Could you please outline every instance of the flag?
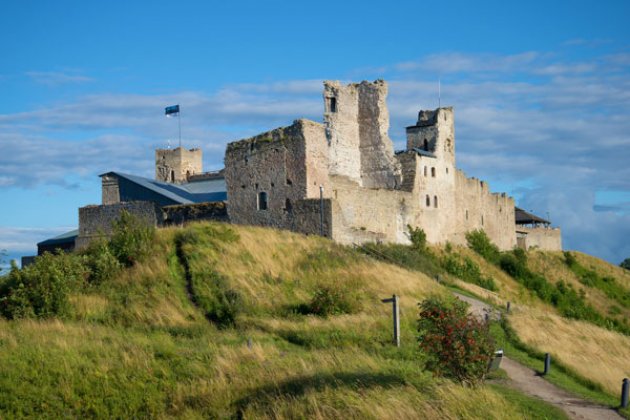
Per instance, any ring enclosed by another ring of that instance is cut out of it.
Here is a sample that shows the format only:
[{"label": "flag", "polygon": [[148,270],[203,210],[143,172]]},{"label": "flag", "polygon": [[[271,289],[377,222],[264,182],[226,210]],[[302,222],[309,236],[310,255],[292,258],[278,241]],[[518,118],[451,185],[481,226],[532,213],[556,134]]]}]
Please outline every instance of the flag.
[{"label": "flag", "polygon": [[172,116],[178,115],[180,111],[179,106],[180,105],[172,105],[174,106],[169,106],[165,108],[165,114],[167,117]]}]

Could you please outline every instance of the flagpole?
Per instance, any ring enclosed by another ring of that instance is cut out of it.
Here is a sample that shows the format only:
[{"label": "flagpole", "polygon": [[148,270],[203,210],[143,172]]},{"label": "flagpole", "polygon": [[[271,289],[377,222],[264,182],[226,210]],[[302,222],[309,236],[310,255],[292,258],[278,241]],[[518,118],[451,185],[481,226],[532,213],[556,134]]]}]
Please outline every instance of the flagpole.
[{"label": "flagpole", "polygon": [[[182,147],[181,140],[181,112],[178,112],[178,118],[179,136],[179,145],[180,149]],[[179,104],[178,105],[179,107]]]}]

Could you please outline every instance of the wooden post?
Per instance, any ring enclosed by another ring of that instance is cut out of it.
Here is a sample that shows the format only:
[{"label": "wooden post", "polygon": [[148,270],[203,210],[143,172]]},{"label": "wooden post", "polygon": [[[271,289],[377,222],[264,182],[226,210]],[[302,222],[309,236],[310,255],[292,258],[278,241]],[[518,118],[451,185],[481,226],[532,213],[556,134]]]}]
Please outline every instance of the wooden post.
[{"label": "wooden post", "polygon": [[392,298],[386,299],[382,299],[382,303],[392,303],[393,323],[393,340],[397,347],[400,347],[400,327],[399,304],[399,297],[394,294]]},{"label": "wooden post", "polygon": [[545,353],[544,369],[543,374],[543,375],[547,375],[549,373],[550,369],[551,358],[549,353]]},{"label": "wooden post", "polygon": [[506,307],[506,312],[509,313],[510,311],[511,304],[508,300]]},{"label": "wooden post", "polygon": [[629,397],[630,381],[628,378],[624,378],[622,382],[621,403],[621,408],[628,408],[629,402]]}]

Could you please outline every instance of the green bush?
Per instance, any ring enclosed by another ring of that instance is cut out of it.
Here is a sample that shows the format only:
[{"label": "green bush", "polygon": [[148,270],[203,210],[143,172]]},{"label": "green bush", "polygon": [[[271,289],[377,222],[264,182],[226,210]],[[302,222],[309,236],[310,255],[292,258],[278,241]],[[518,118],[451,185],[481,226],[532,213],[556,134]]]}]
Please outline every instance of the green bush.
[{"label": "green bush", "polygon": [[479,266],[472,261],[469,257],[465,257],[463,263],[461,263],[456,255],[449,254],[443,260],[442,265],[447,272],[457,277],[466,282],[475,284],[492,291],[497,291],[498,287],[492,278],[482,276]]},{"label": "green bush", "polygon": [[145,258],[150,254],[155,233],[155,228],[147,223],[124,210],[120,212],[120,216],[113,224],[113,233],[109,241],[108,247],[121,264],[128,267]]},{"label": "green bush", "polygon": [[419,344],[428,357],[427,367],[437,375],[449,377],[464,382],[476,383],[483,380],[488,369],[489,363],[494,353],[494,343],[487,324],[467,312],[468,304],[453,298],[447,300],[439,297],[430,297],[419,304],[420,311],[418,320]]},{"label": "green bush", "polygon": [[412,248],[421,251],[426,248],[426,234],[423,229],[419,228],[414,228],[410,225],[407,225],[410,240],[412,243]]},{"label": "green bush", "polygon": [[359,294],[351,288],[336,284],[320,285],[315,291],[309,305],[310,312],[317,315],[326,317],[332,315],[358,313],[361,308],[361,303]]},{"label": "green bush", "polygon": [[5,317],[11,319],[31,317],[44,318],[56,316],[62,317],[68,315],[70,308],[68,298],[70,293],[78,290],[84,285],[89,272],[84,263],[84,259],[80,255],[63,253],[54,255],[49,253],[45,254],[36,258],[34,263],[22,269],[18,269],[14,263],[9,274],[3,278],[3,282],[0,286],[0,313]]},{"label": "green bush", "polygon": [[484,230],[476,230],[466,233],[466,237],[468,245],[470,248],[490,262],[497,264],[500,257],[500,252],[497,246],[491,242]]},{"label": "green bush", "polygon": [[91,284],[97,285],[105,282],[113,278],[122,268],[122,264],[114,254],[109,246],[109,242],[103,239],[93,241],[84,253],[85,257],[86,257],[85,262],[89,272],[88,282]]}]

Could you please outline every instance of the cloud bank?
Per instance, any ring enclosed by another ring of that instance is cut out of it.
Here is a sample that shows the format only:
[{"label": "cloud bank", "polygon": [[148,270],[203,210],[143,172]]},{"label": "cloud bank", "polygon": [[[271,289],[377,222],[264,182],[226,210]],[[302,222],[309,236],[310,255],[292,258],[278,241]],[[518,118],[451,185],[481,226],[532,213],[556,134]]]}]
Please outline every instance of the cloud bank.
[{"label": "cloud bank", "polygon": [[[630,188],[630,53],[592,55],[590,59],[573,60],[559,53],[527,51],[513,55],[445,53],[361,71],[372,78],[381,77],[390,81],[389,105],[391,120],[390,134],[397,148],[404,148],[404,127],[414,123],[419,109],[435,108],[438,102],[437,79],[441,79],[441,104],[455,107],[457,164],[468,173],[508,190],[523,208],[545,215],[548,211],[553,222],[562,227],[565,247],[591,253],[616,263],[630,255],[630,214],[627,198]],[[224,147],[228,142],[277,127],[303,117],[322,121],[321,80],[292,80],[269,83],[228,85],[213,93],[191,91],[165,95],[119,94],[96,94],[26,112],[0,115],[0,141],[10,153],[0,155],[0,187],[40,188],[48,183],[72,187],[67,174],[92,177],[107,170],[117,170],[151,176],[153,171],[152,148],[176,142],[177,129],[175,121],[163,117],[163,107],[175,103],[181,104],[182,135],[186,146],[203,147],[207,168],[222,167]],[[598,198],[603,191],[608,195],[607,203],[600,203]]]}]

